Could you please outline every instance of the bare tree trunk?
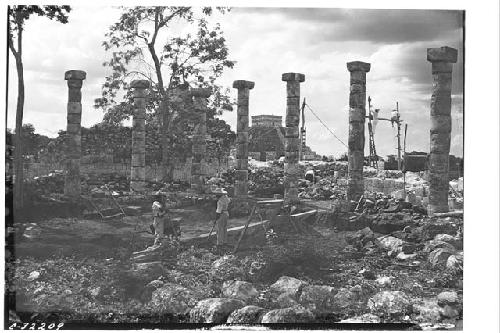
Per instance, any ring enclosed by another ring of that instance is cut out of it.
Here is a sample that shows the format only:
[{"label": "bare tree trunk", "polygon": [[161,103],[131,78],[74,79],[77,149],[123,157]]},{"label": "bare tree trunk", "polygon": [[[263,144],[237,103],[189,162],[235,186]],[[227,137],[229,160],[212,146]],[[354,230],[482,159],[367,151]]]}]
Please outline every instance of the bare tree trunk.
[{"label": "bare tree trunk", "polygon": [[172,176],[173,171],[171,167],[172,162],[170,156],[169,152],[170,142],[170,138],[168,134],[169,132],[169,120],[168,103],[166,98],[162,101],[162,105],[160,109],[161,119],[162,117],[161,126],[161,132],[162,154],[162,159],[163,179],[168,181],[172,181]]},{"label": "bare tree trunk", "polygon": [[14,140],[14,173],[15,177],[14,188],[14,212],[19,213],[24,204],[23,187],[23,159],[22,136],[23,110],[24,110],[24,85],[23,68],[21,48],[22,29],[20,29],[18,36],[18,48],[17,52],[13,53],[15,58],[18,77],[18,92],[16,112],[16,122]]}]

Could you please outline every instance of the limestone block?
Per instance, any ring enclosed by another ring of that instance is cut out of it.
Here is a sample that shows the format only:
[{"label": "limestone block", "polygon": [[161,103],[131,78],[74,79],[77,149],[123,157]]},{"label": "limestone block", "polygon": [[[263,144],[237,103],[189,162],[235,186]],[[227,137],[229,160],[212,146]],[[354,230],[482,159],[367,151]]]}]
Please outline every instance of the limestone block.
[{"label": "limestone block", "polygon": [[131,180],[130,183],[130,188],[132,191],[139,192],[143,192],[145,189],[145,182],[143,181]]},{"label": "limestone block", "polygon": [[431,97],[431,116],[440,115],[450,115],[451,113],[451,95],[449,94],[443,95],[445,94],[433,94]]},{"label": "limestone block", "polygon": [[249,119],[248,115],[244,115],[238,114],[237,117],[237,132],[247,132],[249,128]]},{"label": "limestone block", "polygon": [[365,121],[365,117],[366,113],[365,108],[354,107],[350,107],[349,112],[349,123],[364,123]]},{"label": "limestone block", "polygon": [[67,105],[67,112],[69,117],[69,114],[81,114],[82,112],[82,106],[80,102],[68,102]]},{"label": "limestone block", "polygon": [[364,105],[366,105],[366,94],[364,93],[354,93],[349,95],[349,106],[352,108],[363,108]]},{"label": "limestone block", "polygon": [[235,80],[233,83],[233,88],[235,88],[239,90],[242,89],[253,89],[255,85],[255,83],[251,81],[243,80]]},{"label": "limestone block", "polygon": [[239,132],[238,131],[236,140],[237,144],[246,143],[248,143],[249,139],[249,137],[248,132]]},{"label": "limestone block", "polygon": [[348,62],[347,64],[347,68],[350,73],[351,71],[351,75],[352,75],[358,72],[365,73],[370,71],[371,65],[370,63],[367,63],[359,61],[354,61],[352,62]]},{"label": "limestone block", "polygon": [[285,132],[284,137],[287,138],[298,138],[299,136],[299,128],[296,126],[292,126],[294,127],[285,127]]},{"label": "limestone block", "polygon": [[293,111],[298,113],[300,109],[300,97],[299,95],[293,96],[288,95],[287,98],[287,107],[295,107],[297,111]]},{"label": "limestone block", "polygon": [[207,101],[204,99],[199,98],[195,98],[193,102],[193,107],[195,111],[200,112],[206,112],[208,109],[207,105]]},{"label": "limestone block", "polygon": [[[68,91],[68,102],[70,103],[74,102],[75,103],[80,103],[82,98],[81,87],[81,81],[79,81],[80,82],[79,87],[74,88],[70,88]],[[69,87],[72,82],[74,83],[76,82],[77,83],[78,81],[68,81],[68,85]]]},{"label": "limestone block", "polygon": [[348,168],[349,172],[352,171],[361,171],[362,173],[363,167],[364,155],[362,150],[360,151],[353,151],[349,152],[348,157]]},{"label": "limestone block", "polygon": [[234,176],[236,181],[238,181],[243,182],[248,180],[248,171],[246,170],[234,170],[235,174]]},{"label": "limestone block", "polygon": [[293,81],[304,82],[305,80],[305,75],[300,73],[286,73],[282,74],[282,81]]},{"label": "limestone block", "polygon": [[68,113],[67,116],[67,122],[70,123],[77,124],[81,124],[81,113]]},{"label": "limestone block", "polygon": [[145,165],[145,154],[141,153],[132,153],[131,156],[131,165],[137,167],[144,167]]},{"label": "limestone block", "polygon": [[86,78],[86,72],[81,70],[69,70],[65,72],[64,79],[67,80],[85,80]]},{"label": "limestone block", "polygon": [[431,133],[430,136],[430,151],[432,155],[434,153],[439,154],[448,154],[450,149],[451,139],[450,133]]},{"label": "limestone block", "polygon": [[449,155],[445,153],[438,154],[436,153],[431,153],[429,156],[429,169],[431,173],[437,172],[440,173],[446,173],[448,172],[449,162]]},{"label": "limestone block", "polygon": [[238,99],[238,105],[248,105],[249,98],[250,94],[250,91],[247,89],[240,89],[239,88],[237,97]]},{"label": "limestone block", "polygon": [[300,144],[300,139],[298,138],[286,138],[285,141],[285,152],[294,152],[298,151]]},{"label": "limestone block", "polygon": [[285,201],[289,200],[294,201],[298,201],[298,188],[287,188],[289,189],[285,189],[285,193],[284,195],[285,197]]},{"label": "limestone block", "polygon": [[299,153],[297,152],[285,152],[285,163],[298,163],[299,159]]},{"label": "limestone block", "polygon": [[247,170],[248,168],[248,158],[237,158],[236,161],[236,169],[241,170]]},{"label": "limestone block", "polygon": [[298,164],[294,163],[285,163],[284,166],[284,171],[285,175],[289,177],[292,176],[296,177],[296,179],[300,178],[300,177],[302,174],[301,169]]},{"label": "limestone block", "polygon": [[248,157],[248,145],[237,145],[236,148],[236,158],[239,159],[244,159]]},{"label": "limestone block", "polygon": [[248,182],[241,182],[235,181],[234,188],[234,192],[235,196],[247,196],[248,194]]},{"label": "limestone block", "polygon": [[193,154],[200,154],[202,155],[206,153],[206,146],[204,145],[194,145],[193,144],[192,149]]},{"label": "limestone block", "polygon": [[[143,95],[144,95],[144,92],[135,92],[134,95],[134,107],[138,110],[137,115],[138,116],[142,118],[144,113],[144,110],[146,106],[146,100]],[[140,93],[140,96],[136,96],[139,95]]]},{"label": "limestone block", "polygon": [[445,47],[435,48],[428,48],[427,51],[427,60],[431,62],[445,62],[454,63],[457,61],[458,51],[455,49],[450,47],[444,46]]},{"label": "limestone block", "polygon": [[196,175],[201,174],[202,164],[200,163],[192,163],[191,166],[191,173],[192,175]]},{"label": "limestone block", "polygon": [[291,97],[300,96],[300,84],[298,83],[292,82],[288,82],[286,86],[287,96]]},{"label": "limestone block", "polygon": [[138,181],[144,181],[145,179],[145,168],[143,167],[132,167],[131,170],[131,180]]},{"label": "limestone block", "polygon": [[294,114],[292,114],[287,112],[287,114],[285,120],[286,127],[295,127],[299,126],[300,118],[298,113]]},{"label": "limestone block", "polygon": [[438,92],[444,94],[450,94],[452,89],[452,74],[451,72],[449,73],[436,73],[432,75],[433,81],[433,92],[437,93]]},{"label": "limestone block", "polygon": [[450,133],[452,128],[452,124],[451,117],[447,115],[436,115],[432,116],[430,120],[431,120],[430,133]]},{"label": "limestone block", "polygon": [[147,80],[133,80],[130,84],[130,88],[140,90],[142,90],[146,89],[150,87],[150,82]]},{"label": "limestone block", "polygon": [[364,126],[359,123],[350,123],[349,126],[348,143],[348,147],[350,151],[364,151],[365,139]]},{"label": "limestone block", "polygon": [[196,100],[197,97],[201,99],[202,98],[207,98],[211,96],[212,90],[211,88],[191,88],[190,92],[192,96],[194,96]]},{"label": "limestone block", "polygon": [[453,65],[452,63],[440,62],[434,62],[431,67],[432,69],[432,74],[451,73],[452,71]]}]

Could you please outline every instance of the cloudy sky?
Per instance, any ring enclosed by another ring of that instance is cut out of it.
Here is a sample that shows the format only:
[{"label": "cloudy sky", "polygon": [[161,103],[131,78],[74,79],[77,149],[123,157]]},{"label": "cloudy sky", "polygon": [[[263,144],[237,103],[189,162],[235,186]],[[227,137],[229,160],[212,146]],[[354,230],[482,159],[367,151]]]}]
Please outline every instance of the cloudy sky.
[{"label": "cloudy sky", "polygon": [[[296,72],[305,74],[306,80],[301,86],[301,94],[316,113],[341,140],[347,143],[348,120],[349,79],[346,63],[357,60],[371,63],[371,70],[367,75],[367,94],[371,96],[373,105],[381,110],[380,115],[387,117],[398,101],[402,119],[408,124],[407,151],[429,151],[429,119],[432,84],[431,65],[426,60],[426,48],[448,46],[459,49],[458,62],[454,65],[452,99],[452,117],[453,125],[451,153],[462,157],[463,103],[463,16],[461,11],[309,8],[243,8],[239,7],[224,15],[216,15],[213,20],[220,22],[228,43],[231,59],[237,62],[234,68],[226,71],[220,79],[219,83],[231,88],[233,80],[244,79],[256,82],[250,97],[250,115],[264,114],[285,115],[285,83],[281,81],[281,73]],[[68,24],[63,25],[41,18],[31,18],[26,27],[24,45],[24,57],[26,92],[24,123],[33,123],[39,133],[53,137],[66,126],[67,87],[63,77],[67,69],[81,69],[87,71],[87,79],[84,83],[82,125],[89,126],[102,120],[103,112],[92,107],[94,98],[99,97],[106,70],[101,64],[109,58],[101,46],[106,30],[117,20],[120,10],[110,7],[73,7]],[[345,147],[336,139],[308,112],[305,117],[309,146],[318,153],[337,156],[346,151]],[[380,122],[375,137],[378,155],[396,154],[396,130],[387,123]],[[17,94],[15,68],[12,62],[10,67],[8,128],[14,127],[15,102]],[[235,129],[236,111],[221,116]]]}]

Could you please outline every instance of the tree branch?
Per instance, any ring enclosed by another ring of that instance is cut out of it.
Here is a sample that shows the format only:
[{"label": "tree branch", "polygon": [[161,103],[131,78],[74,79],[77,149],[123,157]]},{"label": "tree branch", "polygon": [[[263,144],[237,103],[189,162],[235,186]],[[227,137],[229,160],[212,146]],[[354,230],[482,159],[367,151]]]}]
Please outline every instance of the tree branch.
[{"label": "tree branch", "polygon": [[18,56],[18,54],[16,50],[15,49],[13,41],[13,37],[12,33],[10,29],[10,23],[9,26],[9,33],[8,40],[9,48],[13,54],[16,59]]},{"label": "tree branch", "polygon": [[154,82],[151,77],[150,77],[143,73],[138,71],[129,71],[129,72],[125,74],[125,77],[129,76],[133,74],[136,74],[141,75],[147,79],[152,82]]},{"label": "tree branch", "polygon": [[18,30],[18,36],[17,40],[18,44],[18,50],[17,48],[18,56],[21,57],[22,55],[22,29],[23,31],[22,24],[22,19],[18,16],[16,19]]}]

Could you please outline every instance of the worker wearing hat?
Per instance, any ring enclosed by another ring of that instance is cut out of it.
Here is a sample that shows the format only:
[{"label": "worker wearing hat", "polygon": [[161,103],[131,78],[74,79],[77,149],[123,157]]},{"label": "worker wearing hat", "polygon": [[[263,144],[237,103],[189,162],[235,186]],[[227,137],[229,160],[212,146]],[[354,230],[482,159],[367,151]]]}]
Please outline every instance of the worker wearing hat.
[{"label": "worker wearing hat", "polygon": [[153,221],[153,226],[155,237],[154,245],[159,245],[164,237],[164,218],[163,218],[166,213],[163,203],[163,197],[159,191],[154,193],[154,201],[152,205]]},{"label": "worker wearing hat", "polygon": [[212,192],[217,195],[217,200],[216,218],[217,228],[217,249],[220,253],[226,245],[227,247],[227,224],[229,216],[228,209],[230,201],[231,201],[227,194],[225,190],[221,188],[216,189]]},{"label": "worker wearing hat", "polygon": [[312,168],[308,168],[308,169],[305,174],[305,179],[311,182],[311,183],[315,183],[315,170]]}]

